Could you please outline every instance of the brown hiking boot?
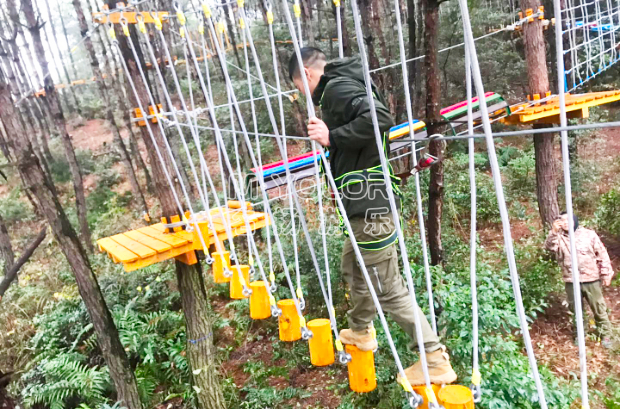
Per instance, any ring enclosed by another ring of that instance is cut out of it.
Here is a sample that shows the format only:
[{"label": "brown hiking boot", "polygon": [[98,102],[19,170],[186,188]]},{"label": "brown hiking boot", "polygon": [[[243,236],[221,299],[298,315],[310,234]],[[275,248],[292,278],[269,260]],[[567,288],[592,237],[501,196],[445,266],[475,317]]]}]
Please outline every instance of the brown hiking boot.
[{"label": "brown hiking boot", "polygon": [[[445,347],[443,345],[442,348],[434,352],[426,353],[427,364],[431,383],[440,385],[453,383],[457,378],[457,376],[450,364],[448,355],[445,351]],[[405,370],[408,381],[413,386],[426,384],[425,383],[421,362],[419,361]]]},{"label": "brown hiking boot", "polygon": [[354,331],[350,329],[344,329],[340,331],[339,336],[342,343],[356,346],[359,350],[364,351],[372,351],[377,349],[378,345],[376,339],[374,339],[369,329],[366,329],[362,331]]}]

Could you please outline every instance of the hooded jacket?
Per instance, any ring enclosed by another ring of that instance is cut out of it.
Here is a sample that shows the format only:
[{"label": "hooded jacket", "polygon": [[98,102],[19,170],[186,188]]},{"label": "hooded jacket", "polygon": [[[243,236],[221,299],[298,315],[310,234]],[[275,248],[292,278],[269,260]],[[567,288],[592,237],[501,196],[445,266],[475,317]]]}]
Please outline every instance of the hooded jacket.
[{"label": "hooded jacket", "polygon": [[[378,149],[366,90],[360,57],[353,57],[338,60],[328,63],[312,97],[314,104],[320,106],[323,120],[329,129],[330,151],[330,164],[334,179],[353,171],[360,171],[380,165],[380,153]],[[366,181],[364,182],[342,187],[341,192],[347,217],[375,217],[379,214],[387,214],[390,208],[384,181]],[[394,123],[384,98],[373,83],[372,88],[380,132],[384,138],[383,143],[386,150],[389,139],[385,136]]]},{"label": "hooded jacket", "polygon": [[[578,257],[577,256],[580,283],[591,282],[601,280],[605,280],[613,277],[614,273],[607,250],[596,233],[592,230],[580,227],[575,230],[575,245]],[[555,253],[562,270],[563,280],[568,283],[573,282],[570,243],[568,233],[564,231],[559,231],[550,233],[545,242],[545,248]]]}]

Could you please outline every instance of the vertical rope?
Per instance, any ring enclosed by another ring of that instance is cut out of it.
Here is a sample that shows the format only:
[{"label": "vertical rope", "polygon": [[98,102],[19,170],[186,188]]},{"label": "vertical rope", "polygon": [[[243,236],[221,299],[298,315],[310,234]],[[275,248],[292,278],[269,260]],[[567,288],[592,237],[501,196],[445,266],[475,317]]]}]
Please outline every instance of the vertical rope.
[{"label": "vertical rope", "polygon": [[[421,193],[420,180],[420,176],[417,171],[414,176],[416,192],[416,200],[418,221],[423,259],[423,263],[426,281],[426,286],[428,298],[432,329],[437,335],[437,326],[434,306],[434,302],[431,273],[428,258],[428,252],[426,238],[426,233]],[[414,133],[412,108],[409,83],[408,71],[400,11],[399,0],[395,0],[395,11],[401,64],[401,68],[403,79],[403,85],[405,96],[406,108],[409,130],[413,140]],[[411,159],[415,165],[417,162],[416,144],[412,141],[411,145]]]},{"label": "vertical rope", "polygon": [[[479,402],[481,398],[479,362],[479,338],[478,315],[477,284],[477,270],[476,266],[477,244],[476,238],[477,234],[477,193],[475,167],[475,145],[473,137],[468,139],[469,172],[471,201],[470,206],[470,287],[472,303],[472,384],[472,390],[475,402]],[[466,52],[465,51],[466,85],[467,111],[468,125],[468,133],[473,134],[474,128],[472,102],[471,65],[469,50],[467,44],[465,44]]]},{"label": "vertical rope", "polygon": [[[387,340],[389,345],[401,378],[401,385],[408,394],[410,406],[417,407],[420,403],[421,397],[414,392],[408,380],[401,362],[392,337],[382,308],[378,299],[358,245],[355,236],[343,205],[341,195],[336,186],[329,162],[328,162],[322,147],[318,148],[325,167],[325,173],[334,194],[337,206],[342,215],[343,223],[349,234],[349,238],[375,306],[386,335]],[[303,68],[303,63],[299,45],[288,5],[286,0],[282,0],[282,4],[289,29],[293,42],[299,66]],[[316,116],[307,80],[304,69],[300,69],[303,86],[307,102],[308,116],[311,118]],[[426,373],[427,385],[430,389],[430,382],[426,366],[426,362],[422,361],[423,369]],[[419,334],[421,335],[421,327],[419,327],[419,320],[416,320],[416,325],[419,329]],[[424,357],[423,347],[420,355]],[[430,390],[430,394],[434,397],[432,390]],[[418,341],[422,343],[420,335]],[[373,108],[370,112],[374,112]]]},{"label": "vertical rope", "polygon": [[[577,253],[575,241],[573,212],[572,193],[570,170],[570,160],[568,148],[568,138],[567,131],[561,131],[561,143],[563,170],[565,187],[565,195],[569,232],[571,268],[573,283],[575,317],[577,328],[579,355],[582,408],[589,409],[588,388],[585,337],[583,323],[582,298],[581,292]],[[561,30],[557,30],[555,35],[558,79],[558,91],[560,111],[560,123],[561,127],[567,127],[567,122],[564,79],[564,69],[562,35]],[[557,27],[562,27],[561,12],[560,4],[559,0],[554,0],[554,7]]]},{"label": "vertical rope", "polygon": [[481,114],[491,169],[502,223],[505,247],[517,310],[529,362],[542,409],[547,409],[547,404],[531,342],[526,315],[524,310],[514,252],[509,218],[504,195],[500,171],[490,124],[488,108],[486,102],[484,89],[474,41],[468,7],[466,0],[459,0],[464,30],[465,42],[469,45],[465,52],[470,54],[471,69],[479,101],[479,107]]}]

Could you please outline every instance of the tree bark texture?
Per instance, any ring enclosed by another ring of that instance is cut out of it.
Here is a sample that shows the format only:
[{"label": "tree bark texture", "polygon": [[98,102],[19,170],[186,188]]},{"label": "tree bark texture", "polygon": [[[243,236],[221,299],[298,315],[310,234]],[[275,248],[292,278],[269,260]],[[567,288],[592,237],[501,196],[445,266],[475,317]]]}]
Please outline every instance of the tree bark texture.
[{"label": "tree bark texture", "polygon": [[50,227],[74,274],[79,292],[85,304],[97,335],[97,340],[117,391],[117,397],[127,409],[142,409],[136,380],[123,346],[120,341],[117,329],[106,304],[84,248],[69,221],[48,178],[46,178],[39,161],[35,155],[14,108],[10,90],[5,80],[4,75],[0,73],[0,117],[14,145],[14,153],[19,172],[25,184],[25,188],[31,192]]},{"label": "tree bark texture", "polygon": [[[534,138],[536,167],[537,197],[539,211],[543,224],[549,227],[559,214],[556,171],[556,165],[553,153],[553,136],[548,134],[536,134]],[[550,90],[547,66],[545,42],[543,34],[542,22],[536,18],[534,21],[523,25],[524,48],[528,77],[530,95],[539,94],[541,98],[545,98],[545,93]],[[521,0],[522,11],[531,8],[536,11],[540,5],[540,0]],[[537,127],[545,127],[541,125]]]},{"label": "tree bark texture", "polygon": [[[176,266],[178,282],[186,321],[188,359],[192,368],[192,379],[197,392],[200,409],[220,409],[225,407],[222,390],[215,366],[215,352],[209,315],[208,302],[201,271],[199,266],[190,266],[177,262]],[[161,164],[155,153],[154,147],[146,127],[141,127],[141,134],[149,155],[155,190],[162,207],[163,215],[169,217],[179,213],[171,190],[177,186],[169,186],[163,173],[163,166],[167,166],[173,176],[172,165],[166,152],[162,135],[157,127],[147,120],[147,126],[151,126],[156,141],[165,159],[165,163]],[[135,61],[127,39],[120,30],[116,28],[121,56],[127,63],[129,73],[135,84],[137,93],[143,106],[148,106],[148,91],[139,74],[138,64],[145,65],[142,57],[138,53],[139,61]],[[134,44],[138,43],[134,26],[130,28],[130,35]],[[132,91],[129,98],[134,106],[138,106],[138,102]]]},{"label": "tree bark texture", "polygon": [[72,176],[72,180],[76,197],[76,203],[79,226],[80,226],[81,238],[87,251],[92,252],[92,245],[90,231],[87,220],[86,201],[81,171],[77,160],[70,136],[67,129],[65,119],[60,102],[49,71],[48,63],[45,54],[40,32],[41,24],[34,12],[32,0],[24,0],[21,4],[25,15],[28,27],[39,63],[44,76],[45,92],[45,98],[49,104],[50,110],[53,117],[55,126],[59,131]]},{"label": "tree bark texture", "polygon": [[120,134],[119,128],[112,109],[113,105],[102,75],[92,41],[89,36],[86,35],[88,31],[88,25],[81,4],[80,0],[73,0],[73,5],[76,13],[80,28],[81,35],[85,38],[84,45],[88,53],[92,71],[97,80],[96,82],[100,96],[103,100],[107,119],[112,127],[112,132],[114,140],[118,148],[122,162],[126,170],[130,183],[133,195],[144,212],[148,213],[148,208],[143,194],[141,190],[135,173],[131,161],[129,154]]},{"label": "tree bark texture", "polygon": [[314,5],[312,0],[300,0],[302,27],[304,35],[304,40],[303,42],[304,46],[316,46],[316,39],[312,8]]},{"label": "tree bark texture", "polygon": [[14,262],[14,254],[11,243],[9,233],[3,218],[0,213],[0,257],[3,262],[3,273],[5,277],[12,266]]},{"label": "tree bark texture", "polygon": [[[348,5],[345,1],[342,1],[340,6],[341,16],[341,30],[342,36],[343,54],[346,58],[352,55],[351,53],[350,40],[347,27],[345,18]],[[332,9],[334,16],[334,20],[336,17],[337,10],[335,6],[332,1]],[[334,37],[337,38],[337,33]]]},{"label": "tree bark texture", "polygon": [[[430,136],[440,132],[441,117],[440,113],[441,89],[438,60],[439,1],[435,0],[423,0],[425,32],[424,38],[425,50],[424,69],[426,81],[426,111],[427,131]],[[429,153],[439,158],[440,162],[430,169],[428,224],[428,240],[432,264],[437,265],[443,263],[443,248],[441,236],[441,225],[443,210],[444,178],[444,172],[442,159],[446,144],[445,141],[435,141],[429,143]]]},{"label": "tree bark texture", "polygon": [[[47,226],[40,230],[38,234],[32,242],[28,246],[16,262],[10,266],[5,275],[2,281],[0,281],[0,300],[8,289],[12,283],[17,277],[17,274],[21,268],[28,260],[44,239],[46,235]],[[2,226],[0,226],[1,231]]]},{"label": "tree bark texture", "polygon": [[192,266],[186,265],[177,261],[176,266],[177,280],[186,322],[187,349],[189,362],[192,369],[194,385],[199,388],[196,390],[200,409],[222,409],[226,407],[217,370],[216,351],[213,342],[213,330],[210,318],[211,313],[205,288],[200,263]]}]

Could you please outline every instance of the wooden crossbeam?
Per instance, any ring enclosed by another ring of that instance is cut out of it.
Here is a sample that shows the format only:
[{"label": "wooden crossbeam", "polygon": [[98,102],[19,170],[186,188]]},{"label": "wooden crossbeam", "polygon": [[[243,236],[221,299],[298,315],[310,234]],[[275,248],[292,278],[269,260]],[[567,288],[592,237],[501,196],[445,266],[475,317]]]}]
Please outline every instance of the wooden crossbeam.
[{"label": "wooden crossbeam", "polygon": [[[507,124],[541,123],[556,124],[560,123],[560,114],[559,97],[554,97],[545,103],[529,106],[522,104],[511,107],[513,114],[501,120]],[[566,108],[568,119],[581,118],[587,118],[589,114],[589,108],[613,102],[620,100],[620,90],[599,92],[575,95],[566,95]]]}]

